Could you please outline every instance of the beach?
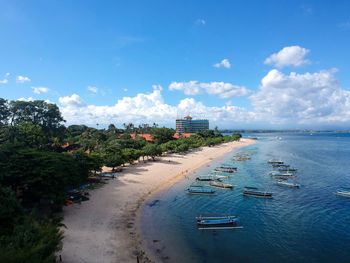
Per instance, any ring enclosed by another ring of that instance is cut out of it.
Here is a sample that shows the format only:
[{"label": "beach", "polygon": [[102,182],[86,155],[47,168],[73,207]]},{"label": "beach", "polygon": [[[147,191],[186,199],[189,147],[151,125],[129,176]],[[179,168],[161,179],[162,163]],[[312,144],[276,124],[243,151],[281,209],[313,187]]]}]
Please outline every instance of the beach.
[{"label": "beach", "polygon": [[90,200],[82,203],[64,207],[64,233],[63,248],[60,254],[63,262],[101,262],[105,263],[114,262],[151,262],[142,247],[142,240],[138,226],[139,208],[154,194],[169,187],[176,182],[186,177],[197,169],[234,150],[252,144],[255,140],[245,139],[239,141],[226,143],[213,147],[205,147],[188,153],[184,155],[178,154],[173,154],[166,156],[158,157],[156,161],[140,162],[125,168],[123,172],[117,174],[116,179],[109,180],[107,184],[99,188],[90,191]]}]

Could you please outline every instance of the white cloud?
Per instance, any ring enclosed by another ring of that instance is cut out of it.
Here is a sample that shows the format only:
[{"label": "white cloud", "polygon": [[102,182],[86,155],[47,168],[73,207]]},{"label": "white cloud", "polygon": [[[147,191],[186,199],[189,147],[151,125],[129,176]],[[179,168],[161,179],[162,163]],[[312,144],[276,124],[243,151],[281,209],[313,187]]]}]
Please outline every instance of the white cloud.
[{"label": "white cloud", "polygon": [[64,107],[69,107],[67,108],[76,107],[81,107],[85,105],[84,101],[82,100],[80,96],[76,94],[73,94],[70,96],[59,97],[59,103]]},{"label": "white cloud", "polygon": [[192,98],[187,98],[182,100],[175,106],[165,103],[161,93],[163,89],[158,85],[154,85],[152,93],[140,93],[133,97],[125,97],[117,101],[116,105],[107,106],[87,105],[83,103],[80,97],[76,94],[66,97],[60,98],[60,109],[68,124],[88,124],[93,125],[97,123],[106,125],[112,122],[117,123],[132,122],[136,124],[145,123],[151,123],[155,122],[162,125],[174,126],[175,120],[178,116],[183,116],[190,114],[195,117],[206,117],[213,123],[222,121],[226,121],[230,124],[240,122],[245,122],[254,118],[254,114],[247,112],[241,108],[229,105],[220,107],[208,107]]},{"label": "white cloud", "polygon": [[195,25],[198,26],[202,26],[206,25],[206,21],[205,20],[200,18],[201,19],[197,19],[195,22]]},{"label": "white cloud", "polygon": [[3,80],[0,80],[0,84],[7,84],[8,82],[8,78],[10,75],[10,73],[6,73]]},{"label": "white cloud", "polygon": [[203,83],[196,81],[190,81],[188,82],[172,82],[169,86],[169,90],[179,90],[183,91],[187,95],[196,95],[200,94],[204,92],[213,95],[217,95],[221,98],[230,98],[236,96],[247,96],[250,92],[246,87],[242,86],[238,86],[230,83],[220,82],[213,82],[207,83],[203,82]]},{"label": "white cloud", "polygon": [[89,86],[87,87],[88,91],[90,91],[92,93],[96,94],[98,92],[98,88],[95,86]]},{"label": "white cloud", "polygon": [[340,23],[337,25],[339,29],[344,30],[349,30],[350,28],[350,21],[348,21]]},{"label": "white cloud", "polygon": [[315,125],[320,123],[327,124],[337,124],[346,122],[350,122],[350,91],[342,89],[334,76],[336,69],[325,70],[314,73],[299,74],[292,72],[288,75],[284,74],[274,68],[263,78],[258,92],[250,97],[256,114],[259,118],[273,123],[290,124],[290,126],[297,124]]},{"label": "white cloud", "polygon": [[18,99],[18,101],[22,101],[31,102],[35,100],[33,97],[30,97],[26,98],[22,97]]},{"label": "white cloud", "polygon": [[32,80],[28,77],[24,76],[17,76],[16,78],[16,82],[18,83],[22,83],[29,82]]},{"label": "white cloud", "polygon": [[36,94],[39,94],[46,93],[50,90],[46,87],[42,87],[42,86],[40,87],[32,87],[33,92]]},{"label": "white cloud", "polygon": [[264,63],[267,64],[275,66],[279,68],[281,68],[287,66],[292,66],[296,67],[308,64],[311,62],[309,60],[305,59],[305,57],[309,52],[309,50],[305,48],[298,46],[290,46],[288,47],[284,47],[283,49],[276,53],[274,53],[267,58],[265,59]]},{"label": "white cloud", "polygon": [[124,88],[123,91],[126,92],[129,90],[126,88]]},{"label": "white cloud", "polygon": [[228,69],[231,68],[231,64],[229,60],[227,59],[223,59],[222,61],[213,65],[214,67],[219,68],[224,68]]}]

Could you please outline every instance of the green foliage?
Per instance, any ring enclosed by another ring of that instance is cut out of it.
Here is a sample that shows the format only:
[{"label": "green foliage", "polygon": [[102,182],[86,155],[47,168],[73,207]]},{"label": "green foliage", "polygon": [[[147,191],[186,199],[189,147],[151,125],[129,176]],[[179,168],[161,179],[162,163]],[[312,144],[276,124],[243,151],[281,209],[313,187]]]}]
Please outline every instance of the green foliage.
[{"label": "green foliage", "polygon": [[31,216],[26,216],[21,219],[21,223],[15,225],[11,235],[5,235],[0,237],[0,262],[12,263],[31,262],[50,263],[55,262],[55,253],[61,249],[62,244],[63,235],[57,226],[57,222],[49,221],[39,221]]},{"label": "green foliage", "polygon": [[175,130],[167,128],[152,128],[152,132],[151,132],[156,143],[160,144],[165,143],[174,139],[173,137],[175,132]]},{"label": "green foliage", "polygon": [[8,123],[8,119],[10,115],[9,107],[8,105],[8,101],[2,98],[0,98],[0,126],[5,125]]},{"label": "green foliage", "polygon": [[162,153],[161,147],[158,145],[151,143],[147,144],[143,149],[143,151],[145,155],[151,157],[154,161],[156,156],[160,156]]}]

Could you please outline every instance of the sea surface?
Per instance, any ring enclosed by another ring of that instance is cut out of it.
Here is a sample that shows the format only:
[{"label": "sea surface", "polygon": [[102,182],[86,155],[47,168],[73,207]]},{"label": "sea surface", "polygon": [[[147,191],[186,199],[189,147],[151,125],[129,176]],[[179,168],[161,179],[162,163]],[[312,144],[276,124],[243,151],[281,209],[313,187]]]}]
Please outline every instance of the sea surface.
[{"label": "sea surface", "polygon": [[[148,248],[152,250],[162,262],[281,262],[285,263],[294,262],[350,262],[350,198],[336,196],[334,192],[342,186],[350,187],[350,134],[328,133],[303,134],[299,133],[253,134],[260,139],[254,145],[234,151],[204,167],[164,192],[158,194],[142,208],[141,227],[143,235],[147,240]],[[217,189],[216,196],[188,195],[185,190],[195,181],[195,176],[207,174],[221,163],[235,164],[239,171],[226,181],[237,186],[232,190]],[[297,182],[301,184],[301,189],[293,189],[277,186],[274,180],[267,174],[272,170],[267,161],[273,158],[280,159],[298,169]],[[244,229],[224,230],[197,230],[195,217],[202,214],[226,215],[230,214],[239,216]],[[243,186],[254,186],[274,192],[273,199],[262,199],[242,196]],[[244,162],[235,162],[232,157],[238,153],[248,153],[252,159]]]}]

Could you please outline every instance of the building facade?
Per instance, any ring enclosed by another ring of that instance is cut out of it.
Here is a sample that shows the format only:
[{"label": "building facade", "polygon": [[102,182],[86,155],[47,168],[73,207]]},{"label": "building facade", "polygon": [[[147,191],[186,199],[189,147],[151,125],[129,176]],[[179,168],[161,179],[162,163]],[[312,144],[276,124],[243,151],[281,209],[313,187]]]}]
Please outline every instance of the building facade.
[{"label": "building facade", "polygon": [[210,129],[209,128],[209,122],[207,119],[203,119],[193,120],[191,116],[187,116],[182,119],[176,119],[176,132],[179,133],[194,133],[206,130]]}]

